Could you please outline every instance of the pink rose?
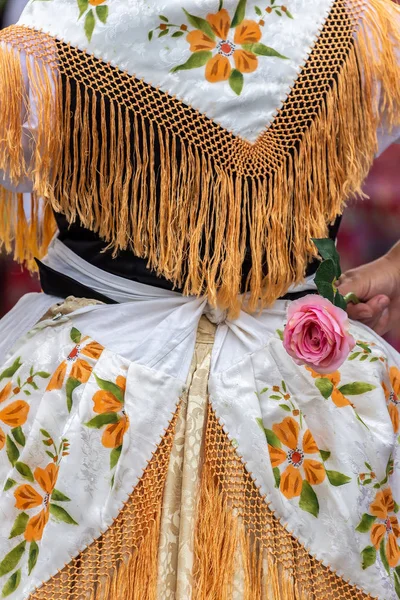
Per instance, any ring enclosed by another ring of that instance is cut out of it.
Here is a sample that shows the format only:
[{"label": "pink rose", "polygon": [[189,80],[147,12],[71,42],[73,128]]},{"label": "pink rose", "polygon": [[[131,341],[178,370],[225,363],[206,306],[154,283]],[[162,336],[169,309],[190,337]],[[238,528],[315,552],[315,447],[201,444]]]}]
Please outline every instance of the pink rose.
[{"label": "pink rose", "polygon": [[284,347],[297,364],[301,365],[305,364],[321,374],[326,374],[336,371],[345,361],[355,345],[355,341],[348,331],[349,323],[347,312],[335,306],[328,300],[318,295],[310,294],[303,298],[295,301],[290,304],[287,315],[287,324],[284,331]]}]

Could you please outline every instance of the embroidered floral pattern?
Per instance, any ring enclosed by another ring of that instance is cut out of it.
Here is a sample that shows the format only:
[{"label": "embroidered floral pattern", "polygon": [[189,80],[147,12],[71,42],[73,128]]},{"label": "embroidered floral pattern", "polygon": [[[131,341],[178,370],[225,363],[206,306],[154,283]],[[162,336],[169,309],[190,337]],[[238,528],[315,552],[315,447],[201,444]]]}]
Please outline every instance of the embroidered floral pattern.
[{"label": "embroidered floral pattern", "polygon": [[33,473],[27,464],[21,476],[32,482],[19,485],[14,491],[15,507],[20,511],[12,526],[9,538],[24,538],[0,561],[0,577],[9,576],[2,589],[2,597],[8,596],[17,589],[21,580],[21,570],[20,563],[29,546],[27,563],[29,576],[35,567],[38,559],[40,549],[38,543],[42,539],[45,528],[51,516],[57,521],[72,525],[78,524],[60,504],[71,500],[55,488],[62,459],[68,455],[69,444],[67,439],[63,439],[57,446],[49,433],[42,429],[43,442],[46,447],[52,447],[53,452],[46,450],[46,452],[53,460],[43,468],[37,466]]},{"label": "embroidered floral pattern", "polygon": [[118,463],[122,450],[124,436],[129,427],[129,419],[124,406],[125,401],[126,379],[124,376],[118,376],[115,383],[101,379],[95,375],[96,381],[100,389],[93,395],[93,411],[98,415],[85,424],[88,427],[99,429],[105,427],[102,437],[102,443],[104,447],[112,450],[110,456],[110,469],[113,470]]},{"label": "embroidered floral pattern", "polygon": [[[257,70],[259,63],[259,57],[273,57],[281,59],[287,58],[272,48],[261,43],[263,35],[262,28],[265,23],[263,19],[257,21],[253,19],[246,19],[246,8],[247,0],[240,0],[233,16],[223,6],[223,0],[220,0],[218,12],[207,14],[206,19],[189,13],[184,9],[185,16],[192,29],[185,23],[178,25],[171,23],[167,17],[160,15],[159,38],[172,33],[173,39],[185,35],[192,54],[186,62],[173,68],[172,72],[205,67],[205,79],[211,83],[216,83],[228,81],[231,88],[237,95],[241,94],[244,84],[244,74],[250,74]],[[293,18],[286,7],[274,7],[271,1],[271,6],[267,7],[266,12],[270,13],[274,12],[282,17],[282,10],[288,17]],[[262,16],[262,10],[256,6],[256,15]],[[154,30],[149,33],[149,41],[153,38]]]},{"label": "embroidered floral pattern", "polygon": [[63,386],[66,379],[66,386],[67,406],[70,413],[73,403],[73,393],[75,389],[89,380],[94,366],[90,364],[83,357],[87,357],[95,360],[99,359],[104,349],[105,348],[96,342],[90,342],[84,345],[88,338],[83,339],[81,334],[76,328],[72,328],[70,336],[72,341],[76,344],[65,360],[61,363],[52,376],[50,381],[47,387],[47,391],[60,390]]},{"label": "embroidered floral pattern", "polygon": [[315,385],[325,399],[331,399],[334,404],[339,408],[343,408],[347,406],[352,407],[358,420],[365,426],[365,424],[357,412],[353,403],[349,400],[347,396],[351,396],[360,395],[375,390],[377,386],[364,382],[358,381],[339,386],[341,379],[341,375],[339,371],[329,374],[322,375],[307,367],[306,368],[315,380]]},{"label": "embroidered floral pattern", "polygon": [[389,377],[389,387],[383,382],[382,384],[388,408],[388,410],[393,426],[394,433],[398,433],[400,428],[400,419],[399,415],[400,401],[400,370],[396,367],[392,366],[388,371]]},{"label": "embroidered floral pattern", "polygon": [[300,427],[302,427],[303,419],[303,413],[299,409],[294,403],[286,385],[285,381],[282,381],[280,386],[278,385],[274,385],[271,390],[267,387],[266,387],[256,394],[259,398],[263,395],[269,392],[274,392],[269,394],[269,399],[279,403],[278,406],[284,411],[290,413],[295,417],[299,417]]},{"label": "embroidered floral pattern", "polygon": [[[22,469],[23,465],[18,461],[20,454],[20,447],[25,446],[25,437],[22,427],[27,421],[30,409],[29,402],[16,398],[23,393],[29,398],[33,390],[39,390],[38,378],[46,379],[50,377],[49,373],[42,371],[35,372],[33,365],[26,380],[22,382],[21,377],[17,375],[16,384],[11,379],[0,391],[0,451],[5,448],[6,453],[10,463],[18,469]],[[0,381],[12,378],[19,370],[22,366],[21,359],[17,357],[12,366],[5,370],[0,376]],[[7,427],[6,432],[3,427]]]},{"label": "embroidered floral pattern", "polygon": [[288,500],[299,498],[299,508],[317,517],[319,513],[319,502],[314,487],[319,485],[327,479],[331,485],[338,487],[349,483],[352,479],[341,473],[326,469],[325,462],[332,456],[329,451],[319,449],[310,430],[303,431],[297,420],[292,417],[287,417],[281,422],[273,425],[272,429],[266,429],[260,418],[258,422],[266,436],[272,466],[275,479],[276,486]]},{"label": "embroidered floral pattern", "polygon": [[79,11],[79,20],[84,16],[84,28],[87,39],[90,42],[97,23],[99,22],[103,24],[107,23],[109,12],[109,7],[107,3],[108,0],[77,0]]},{"label": "embroidered floral pattern", "polygon": [[379,356],[373,353],[373,348],[376,344],[361,341],[357,341],[355,351],[350,355],[348,359],[349,361],[356,360],[363,362],[367,361],[373,363],[378,361],[383,362],[387,361],[385,356],[381,355]]}]

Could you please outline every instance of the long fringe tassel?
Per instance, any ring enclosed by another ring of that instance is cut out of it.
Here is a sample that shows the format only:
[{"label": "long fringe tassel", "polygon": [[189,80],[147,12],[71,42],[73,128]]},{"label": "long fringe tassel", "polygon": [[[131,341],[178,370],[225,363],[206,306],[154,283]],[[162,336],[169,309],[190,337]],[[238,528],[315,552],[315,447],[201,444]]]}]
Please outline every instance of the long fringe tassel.
[{"label": "long fringe tassel", "polygon": [[[252,267],[247,283],[246,310],[253,311],[269,305],[285,293],[290,285],[301,282],[308,263],[317,253],[310,239],[326,236],[328,226],[343,209],[346,201],[359,193],[377,150],[377,131],[382,113],[387,128],[400,124],[400,70],[397,57],[400,44],[400,34],[396,25],[398,10],[390,0],[354,0],[348,4],[348,19],[354,23],[354,34],[336,79],[327,77],[327,90],[320,106],[310,113],[310,124],[290,151],[282,154],[280,134],[272,124],[264,140],[253,146],[242,142],[245,161],[227,164],[215,157],[199,139],[196,143],[186,142],[184,135],[146,110],[146,97],[143,103],[131,103],[116,94],[110,99],[106,76],[101,77],[94,59],[35,31],[14,27],[0,34],[7,47],[0,52],[0,98],[4,98],[0,126],[0,169],[7,172],[15,184],[25,178],[32,179],[35,192],[33,217],[29,223],[22,217],[21,204],[3,190],[0,200],[2,215],[0,238],[8,252],[14,245],[16,258],[32,266],[32,256],[43,253],[55,228],[50,211],[39,212],[39,197],[45,198],[46,206],[62,212],[71,223],[78,217],[84,226],[99,233],[116,252],[127,248],[148,260],[149,267],[170,280],[187,294],[207,295],[210,303],[237,313],[243,300],[238,300],[246,248],[250,246]],[[21,105],[28,106],[19,56],[13,46],[27,49],[29,82],[36,101],[38,120],[31,160],[21,129]],[[80,61],[90,61],[92,74],[81,77]],[[42,44],[41,60],[36,59],[36,43]],[[160,173],[155,172],[156,150],[160,157]],[[60,70],[64,77],[63,90],[58,77]],[[381,98],[377,98],[377,81],[381,87]],[[165,94],[165,102],[173,101]]]}]

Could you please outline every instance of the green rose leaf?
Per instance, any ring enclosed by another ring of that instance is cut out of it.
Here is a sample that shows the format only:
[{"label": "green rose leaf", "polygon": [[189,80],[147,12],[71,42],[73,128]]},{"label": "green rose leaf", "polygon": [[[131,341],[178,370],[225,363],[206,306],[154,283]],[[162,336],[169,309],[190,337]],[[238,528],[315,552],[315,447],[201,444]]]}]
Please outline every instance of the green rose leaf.
[{"label": "green rose leaf", "polygon": [[5,491],[5,492],[9,490],[15,485],[16,485],[16,481],[10,478],[8,478],[4,486],[3,491]]},{"label": "green rose leaf", "polygon": [[21,579],[21,569],[20,569],[14,573],[7,581],[4,586],[2,590],[2,597],[4,598],[8,596],[14,592],[18,587],[20,583]]},{"label": "green rose leaf", "polygon": [[36,565],[39,554],[39,548],[36,542],[32,541],[30,545],[29,553],[28,566],[28,574],[30,575]]},{"label": "green rose leaf", "polygon": [[92,428],[99,429],[105,425],[116,423],[120,420],[116,413],[105,413],[99,415],[95,417],[85,424],[88,427]]},{"label": "green rose leaf", "polygon": [[186,63],[174,67],[171,71],[173,73],[183,70],[188,70],[198,68],[204,66],[212,57],[212,51],[200,51],[192,54],[186,62]]},{"label": "green rose leaf", "polygon": [[81,18],[84,13],[88,8],[89,4],[89,1],[87,0],[78,0],[78,7],[80,11],[79,17],[78,20]]},{"label": "green rose leaf", "polygon": [[56,501],[59,502],[66,502],[70,501],[70,498],[63,494],[63,493],[56,489],[54,489],[52,495],[51,494],[51,499]]},{"label": "green rose leaf", "polygon": [[342,272],[340,266],[340,256],[337,250],[335,242],[331,238],[317,239],[313,238],[312,240],[317,248],[319,253],[323,260],[332,260],[335,266],[335,274],[337,279],[341,276]]},{"label": "green rose leaf", "polygon": [[341,473],[336,471],[326,470],[327,475],[328,479],[332,486],[339,487],[348,483],[351,481],[351,477],[349,477]]},{"label": "green rose leaf", "polygon": [[15,467],[16,469],[22,476],[24,478],[31,482],[34,482],[34,477],[32,472],[29,466],[26,464],[22,462],[16,462]]},{"label": "green rose leaf", "polygon": [[111,470],[115,467],[119,460],[122,450],[122,445],[117,448],[114,448],[111,453],[110,456],[110,468]]},{"label": "green rose leaf", "polygon": [[345,299],[341,294],[337,292],[335,295],[334,300],[334,304],[335,306],[340,308],[345,311],[347,310],[347,303]]},{"label": "green rose leaf", "polygon": [[388,575],[390,576],[390,569],[388,561],[386,554],[385,539],[383,539],[381,543],[379,552],[382,563]]},{"label": "green rose leaf", "polygon": [[4,379],[12,378],[14,375],[22,365],[21,359],[22,358],[18,357],[11,366],[3,371],[0,375],[0,382]]},{"label": "green rose leaf", "polygon": [[239,2],[232,20],[231,24],[231,28],[234,28],[241,24],[245,17],[247,0],[239,0]]},{"label": "green rose leaf", "polygon": [[27,524],[29,520],[29,515],[24,512],[21,512],[17,517],[14,523],[10,533],[9,539],[11,539],[24,533],[26,529]]},{"label": "green rose leaf", "polygon": [[244,78],[242,73],[236,69],[233,69],[229,78],[229,84],[231,88],[236,95],[240,96],[241,93],[243,89],[244,82]]},{"label": "green rose leaf", "polygon": [[25,446],[26,440],[25,436],[21,427],[19,427],[12,429],[11,432],[16,442],[20,444],[21,446]]},{"label": "green rose leaf", "polygon": [[332,285],[336,278],[336,270],[334,262],[331,258],[323,261],[319,266],[315,278],[315,282],[317,286],[321,283],[327,283]]},{"label": "green rose leaf", "polygon": [[371,546],[367,546],[361,553],[362,561],[362,569],[364,570],[375,564],[377,555],[375,547]]},{"label": "green rose leaf", "polygon": [[183,10],[190,24],[196,29],[201,31],[212,40],[215,40],[215,35],[211,26],[205,19],[192,15],[184,9]]},{"label": "green rose leaf", "polygon": [[109,7],[107,6],[97,6],[96,8],[96,12],[97,16],[102,23],[105,24],[106,24],[108,17],[109,11]]},{"label": "green rose leaf", "polygon": [[114,395],[117,400],[123,404],[124,400],[124,392],[120,387],[113,383],[112,382],[101,379],[95,375],[95,378],[98,385],[102,390],[109,392]]},{"label": "green rose leaf", "polygon": [[20,455],[19,451],[17,447],[9,435],[7,435],[6,444],[6,450],[8,458],[12,466],[15,466],[16,462],[17,462]]},{"label": "green rose leaf", "polygon": [[344,385],[339,388],[339,390],[342,394],[346,396],[351,395],[359,395],[376,389],[376,386],[374,385],[362,382],[352,382],[354,383]]},{"label": "green rose leaf", "polygon": [[71,525],[78,525],[78,524],[69,514],[65,509],[60,506],[56,505],[57,504],[50,503],[49,508],[51,514],[59,521],[61,521]]},{"label": "green rose leaf", "polygon": [[81,342],[82,336],[81,332],[77,329],[78,328],[73,327],[70,333],[70,337],[72,341],[76,344],[78,344]]},{"label": "green rose leaf", "polygon": [[320,454],[323,461],[325,461],[329,459],[331,455],[331,452],[329,451],[320,450]]},{"label": "green rose leaf", "polygon": [[25,541],[17,545],[14,549],[10,551],[0,563],[0,577],[2,577],[10,572],[16,568],[19,562],[25,551],[26,545]]},{"label": "green rose leaf", "polygon": [[265,45],[261,43],[254,43],[250,44],[243,44],[243,49],[252,53],[259,56],[265,56],[274,57],[282,59],[287,60],[287,57],[281,54],[272,48]]},{"label": "green rose leaf", "polygon": [[366,513],[364,514],[363,514],[362,518],[359,524],[356,528],[356,532],[357,531],[361,533],[366,533],[370,531],[374,522],[376,521],[376,517]]},{"label": "green rose leaf", "polygon": [[319,294],[333,303],[334,301],[334,290],[332,285],[333,284],[322,281],[318,283],[316,282]]},{"label": "green rose leaf", "polygon": [[[89,42],[91,41],[95,26],[95,18],[92,9],[87,13],[85,20],[84,28],[85,30],[86,36]],[[71,338],[72,336],[72,331],[71,333]]]},{"label": "green rose leaf", "polygon": [[275,480],[275,485],[277,489],[279,489],[281,480],[281,476],[280,471],[278,467],[274,467],[276,468],[273,468],[273,472]]},{"label": "green rose leaf", "polygon": [[303,510],[311,514],[316,517],[318,517],[319,511],[319,504],[318,499],[311,485],[305,480],[303,482],[301,496],[300,495],[299,507]]},{"label": "green rose leaf", "polygon": [[315,384],[318,389],[321,393],[324,398],[327,399],[330,397],[333,391],[334,387],[332,383],[332,382],[325,378],[319,378],[315,380]]},{"label": "green rose leaf", "polygon": [[69,377],[66,384],[66,388],[67,406],[69,412],[71,412],[73,404],[73,393],[75,389],[81,385],[81,382],[75,378]]}]

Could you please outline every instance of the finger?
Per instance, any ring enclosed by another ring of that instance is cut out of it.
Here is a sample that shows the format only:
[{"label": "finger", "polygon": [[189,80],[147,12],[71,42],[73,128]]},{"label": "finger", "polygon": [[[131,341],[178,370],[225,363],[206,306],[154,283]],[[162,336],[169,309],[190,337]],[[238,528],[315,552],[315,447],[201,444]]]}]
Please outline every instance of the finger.
[{"label": "finger", "polygon": [[388,307],[390,304],[389,298],[383,295],[381,295],[373,298],[366,303],[361,303],[357,305],[348,304],[348,313],[351,319],[359,321],[374,329],[378,326],[383,313]]},{"label": "finger", "polygon": [[389,308],[385,308],[378,322],[374,328],[374,329],[378,334],[382,336],[388,333],[390,329],[390,312]]}]

